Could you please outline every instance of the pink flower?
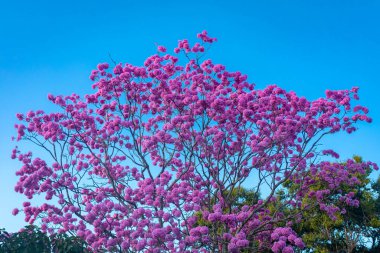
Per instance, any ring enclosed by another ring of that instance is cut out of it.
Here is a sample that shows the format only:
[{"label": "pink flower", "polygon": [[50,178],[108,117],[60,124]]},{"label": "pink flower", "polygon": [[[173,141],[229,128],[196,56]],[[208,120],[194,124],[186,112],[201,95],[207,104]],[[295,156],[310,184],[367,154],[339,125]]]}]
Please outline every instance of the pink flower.
[{"label": "pink flower", "polygon": [[302,249],[306,246],[305,245],[302,240],[301,238],[296,238],[294,241],[295,246],[296,246]]},{"label": "pink flower", "polygon": [[166,52],[166,48],[162,46],[158,46],[157,48],[159,52],[164,52],[162,53]]},{"label": "pink flower", "polygon": [[287,247],[283,248],[282,253],[294,253],[294,251],[292,247],[290,246],[285,246]]},{"label": "pink flower", "polygon": [[97,65],[98,70],[101,71],[105,70],[109,68],[109,64],[107,63],[101,63]]},{"label": "pink flower", "polygon": [[19,209],[16,208],[12,210],[12,215],[16,216],[19,212]]}]

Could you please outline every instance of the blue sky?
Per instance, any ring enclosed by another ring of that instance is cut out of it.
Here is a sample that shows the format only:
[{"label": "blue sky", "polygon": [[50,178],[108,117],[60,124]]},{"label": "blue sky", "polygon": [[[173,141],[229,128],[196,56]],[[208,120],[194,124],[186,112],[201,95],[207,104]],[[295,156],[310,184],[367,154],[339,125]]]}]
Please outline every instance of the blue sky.
[{"label": "blue sky", "polygon": [[47,100],[47,94],[84,94],[91,91],[89,73],[99,62],[110,61],[109,55],[118,62],[128,62],[141,65],[145,58],[155,52],[155,42],[171,48],[175,46],[178,39],[194,39],[197,32],[205,30],[218,39],[208,56],[216,62],[225,64],[230,71],[238,70],[249,75],[249,80],[257,84],[257,88],[262,88],[269,84],[275,84],[311,99],[323,96],[326,89],[346,89],[356,86],[360,87],[361,104],[369,107],[374,123],[360,125],[359,131],[350,136],[338,135],[324,142],[326,147],[334,147],[345,159],[356,154],[380,164],[379,152],[380,134],[380,30],[379,1],[331,1],[327,0],[311,1],[222,1],[46,1],[7,1],[3,0],[0,9],[0,187],[0,226],[14,232],[24,225],[22,215],[13,217],[10,213],[13,208],[21,205],[23,198],[12,190],[17,180],[14,174],[20,164],[10,159],[11,150],[15,144],[9,140],[14,133],[13,126],[16,122],[15,114],[33,109],[55,110]]}]

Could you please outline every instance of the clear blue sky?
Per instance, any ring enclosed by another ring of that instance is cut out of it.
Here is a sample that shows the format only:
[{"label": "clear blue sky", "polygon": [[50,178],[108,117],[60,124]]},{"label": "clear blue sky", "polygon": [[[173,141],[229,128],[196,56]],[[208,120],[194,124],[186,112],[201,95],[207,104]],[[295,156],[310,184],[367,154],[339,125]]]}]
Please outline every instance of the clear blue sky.
[{"label": "clear blue sky", "polygon": [[10,159],[11,150],[15,144],[9,140],[14,133],[15,114],[33,109],[53,110],[46,98],[48,93],[58,94],[85,93],[90,91],[89,72],[100,62],[109,61],[109,53],[116,61],[142,64],[145,58],[155,52],[155,42],[172,48],[180,38],[194,39],[196,33],[205,30],[219,39],[208,55],[217,62],[225,64],[230,71],[239,70],[249,75],[250,82],[256,82],[258,89],[273,83],[313,100],[323,95],[326,89],[345,89],[359,85],[362,104],[370,107],[370,114],[374,119],[373,124],[361,125],[359,131],[350,136],[339,135],[325,142],[325,146],[335,148],[345,158],[358,154],[369,160],[379,163],[380,123],[380,1],[332,1],[328,0],[310,1],[256,1],[252,0],[244,1],[127,1],[3,1],[0,10],[0,173],[0,227],[5,227],[10,231],[15,231],[24,225],[22,215],[13,218],[10,213],[13,208],[21,205],[24,199],[13,191],[17,178],[13,175],[20,164]]}]

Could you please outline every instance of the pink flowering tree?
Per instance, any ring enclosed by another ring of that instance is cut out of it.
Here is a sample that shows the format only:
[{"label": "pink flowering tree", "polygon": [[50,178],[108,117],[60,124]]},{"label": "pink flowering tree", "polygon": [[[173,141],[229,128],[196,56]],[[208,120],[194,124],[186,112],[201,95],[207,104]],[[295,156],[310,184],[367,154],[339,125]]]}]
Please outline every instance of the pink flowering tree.
[{"label": "pink flowering tree", "polygon": [[[339,157],[334,151],[318,149],[320,141],[329,135],[342,131],[350,133],[356,130],[355,123],[359,121],[370,121],[365,107],[351,104],[358,99],[357,89],[326,92],[326,97],[311,101],[273,85],[258,91],[241,72],[230,72],[222,65],[205,58],[205,52],[215,40],[203,32],[198,35],[199,43],[191,44],[186,40],[180,40],[172,55],[159,45],[157,53],[147,58],[143,65],[119,64],[110,69],[107,63],[100,64],[91,74],[94,92],[82,98],[78,95],[62,96],[49,95],[48,99],[58,107],[57,113],[45,113],[40,110],[16,115],[21,122],[15,126],[18,132],[17,141],[28,141],[47,154],[44,158],[34,157],[32,152],[21,152],[17,147],[11,156],[24,164],[17,172],[19,180],[14,189],[30,199],[41,194],[46,200],[44,204],[34,205],[25,201],[23,208],[14,210],[15,215],[20,209],[29,223],[41,222],[43,231],[54,233],[70,232],[84,239],[92,251],[129,252],[248,252],[269,250],[288,253],[304,246],[301,238],[292,229],[293,222],[302,222],[302,212],[289,214],[282,212],[281,206],[308,207],[303,205],[302,200],[313,182],[311,174],[327,182],[328,187],[315,193],[318,205],[333,218],[340,209],[325,202],[331,192],[337,190],[342,183],[359,184],[358,174],[365,174],[367,168],[377,166],[369,162],[347,162],[344,167],[339,163],[326,162],[325,156]],[[260,196],[243,205],[236,205],[236,191],[247,187]],[[297,191],[289,191],[282,185],[290,181],[298,185]],[[281,205],[277,203],[276,192],[281,189],[283,193]],[[346,195],[347,203],[357,204],[351,195]]]}]

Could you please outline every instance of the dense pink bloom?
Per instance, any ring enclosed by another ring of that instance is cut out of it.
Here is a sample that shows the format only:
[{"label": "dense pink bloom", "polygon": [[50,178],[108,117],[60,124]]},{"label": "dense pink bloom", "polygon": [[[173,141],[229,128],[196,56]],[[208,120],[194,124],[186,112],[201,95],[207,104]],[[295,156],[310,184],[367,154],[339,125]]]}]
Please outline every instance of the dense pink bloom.
[{"label": "dense pink bloom", "polygon": [[[101,63],[91,74],[94,92],[82,98],[78,95],[56,96],[49,94],[47,99],[61,108],[59,112],[45,113],[40,110],[16,115],[20,123],[15,125],[18,141],[25,140],[34,142],[47,156],[39,159],[31,152],[22,152],[17,146],[10,156],[22,163],[16,174],[19,178],[14,190],[31,200],[22,204],[26,222],[42,221],[43,229],[52,233],[69,231],[83,238],[94,252],[118,250],[133,252],[236,252],[250,249],[250,242],[254,241],[262,249],[288,253],[305,247],[301,238],[292,229],[293,224],[302,220],[303,216],[271,211],[269,207],[279,199],[275,194],[288,179],[298,188],[294,194],[285,193],[281,201],[295,209],[303,208],[302,198],[307,197],[316,201],[318,208],[332,219],[344,211],[328,202],[333,193],[347,206],[359,206],[354,194],[341,194],[338,190],[343,186],[354,186],[361,183],[359,175],[366,175],[368,168],[377,169],[377,165],[370,162],[359,162],[349,159],[344,164],[331,161],[331,157],[325,161],[324,156],[340,157],[334,150],[319,150],[318,145],[324,137],[340,132],[351,133],[357,130],[357,122],[371,122],[367,108],[356,104],[358,88],[336,91],[326,91],[326,97],[311,101],[271,84],[263,89],[256,89],[243,73],[228,71],[225,66],[204,58],[202,52],[217,40],[204,31],[198,34],[199,42],[193,43],[186,39],[180,40],[174,51],[177,55],[163,54],[167,49],[158,45],[159,53],[148,57],[142,65],[118,64],[111,70],[108,63]],[[247,184],[260,195],[259,199],[243,206],[237,204],[232,192]],[[41,194],[47,203],[33,204],[33,197]],[[314,178],[318,178],[326,187],[316,190]],[[252,180],[253,175],[260,175],[261,180]],[[18,208],[11,213],[17,214]],[[273,193],[265,195],[264,191]]]}]

